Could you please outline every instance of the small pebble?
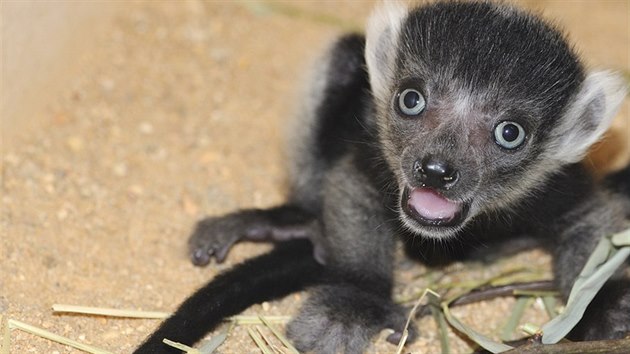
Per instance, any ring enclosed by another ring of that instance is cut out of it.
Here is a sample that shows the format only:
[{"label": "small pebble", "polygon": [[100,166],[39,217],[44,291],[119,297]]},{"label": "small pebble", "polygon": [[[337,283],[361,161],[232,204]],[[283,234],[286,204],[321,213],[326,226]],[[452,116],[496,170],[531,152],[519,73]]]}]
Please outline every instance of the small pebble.
[{"label": "small pebble", "polygon": [[154,132],[154,128],[150,123],[146,122],[142,122],[139,127],[139,131],[144,134],[149,135],[153,133]]},{"label": "small pebble", "polygon": [[127,175],[128,171],[127,165],[123,162],[119,163],[114,166],[114,174],[119,177],[123,177]]},{"label": "small pebble", "polygon": [[101,339],[102,338],[106,340],[114,340],[119,338],[120,337],[120,333],[116,330],[109,330],[101,335]]},{"label": "small pebble", "polygon": [[144,190],[142,186],[138,185],[131,185],[130,187],[129,185],[128,192],[134,196],[141,196],[144,192]]},{"label": "small pebble", "polygon": [[190,215],[195,215],[199,212],[199,208],[192,198],[185,194],[182,198],[182,205],[185,212]]},{"label": "small pebble", "polygon": [[112,91],[115,87],[115,82],[110,78],[104,78],[100,80],[100,84],[102,88],[106,91]]},{"label": "small pebble", "polygon": [[80,152],[84,147],[84,143],[82,139],[79,137],[76,136],[68,138],[67,143],[68,147],[73,151],[76,152]]},{"label": "small pebble", "polygon": [[238,67],[241,69],[245,69],[249,68],[250,64],[250,60],[246,57],[244,56],[240,58],[239,59],[237,62]]},{"label": "small pebble", "polygon": [[52,323],[47,321],[43,321],[45,322],[42,322],[41,326],[43,327],[41,328],[48,329],[52,328]]},{"label": "small pebble", "polygon": [[216,162],[220,160],[221,156],[217,152],[213,151],[209,151],[205,153],[199,158],[199,162],[203,165],[208,165]]},{"label": "small pebble", "polygon": [[66,124],[69,120],[68,116],[62,113],[58,113],[53,116],[52,119],[53,124],[57,125],[61,125]]},{"label": "small pebble", "polygon": [[68,211],[64,208],[65,209],[62,209],[57,212],[57,216],[58,220],[62,221],[66,219],[67,219],[68,215]]},{"label": "small pebble", "polygon": [[229,58],[230,54],[229,50],[221,48],[213,48],[210,52],[209,54],[212,60],[216,63],[222,63],[226,62]]},{"label": "small pebble", "polygon": [[55,181],[55,177],[54,174],[50,173],[46,173],[42,178],[44,182],[46,182],[51,183]]}]

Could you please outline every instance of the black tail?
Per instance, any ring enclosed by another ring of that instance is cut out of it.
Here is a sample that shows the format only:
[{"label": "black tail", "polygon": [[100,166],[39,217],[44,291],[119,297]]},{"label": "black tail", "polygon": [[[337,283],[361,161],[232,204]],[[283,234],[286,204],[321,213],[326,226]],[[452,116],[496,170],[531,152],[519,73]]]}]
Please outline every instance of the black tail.
[{"label": "black tail", "polygon": [[278,244],[275,249],[268,253],[246,261],[219,275],[183,302],[175,313],[162,324],[134,353],[141,354],[180,353],[180,351],[163,344],[162,340],[165,338],[188,345],[192,345],[217,326],[223,319],[241,312],[253,304],[282,297],[319,282],[323,279],[324,268],[314,260],[311,243],[302,239]]}]

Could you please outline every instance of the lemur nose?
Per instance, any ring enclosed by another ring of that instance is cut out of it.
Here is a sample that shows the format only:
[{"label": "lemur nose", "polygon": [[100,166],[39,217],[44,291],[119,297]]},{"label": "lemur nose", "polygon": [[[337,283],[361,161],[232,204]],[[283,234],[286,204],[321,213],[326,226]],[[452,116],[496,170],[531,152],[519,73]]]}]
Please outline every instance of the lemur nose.
[{"label": "lemur nose", "polygon": [[459,175],[458,171],[447,162],[442,160],[430,157],[414,162],[413,171],[414,178],[424,186],[433,188],[448,189],[452,187],[457,183]]}]

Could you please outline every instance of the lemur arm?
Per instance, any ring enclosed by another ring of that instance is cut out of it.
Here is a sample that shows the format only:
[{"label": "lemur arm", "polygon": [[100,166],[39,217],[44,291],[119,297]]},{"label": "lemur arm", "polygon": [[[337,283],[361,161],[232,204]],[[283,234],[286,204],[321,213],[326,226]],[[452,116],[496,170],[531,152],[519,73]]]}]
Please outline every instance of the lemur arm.
[{"label": "lemur arm", "polygon": [[219,262],[223,262],[232,246],[236,243],[242,241],[275,242],[303,238],[310,238],[317,230],[317,223],[313,215],[298,206],[290,205],[283,205],[267,209],[248,209],[236,211],[223,216],[206,218],[198,223],[188,241],[189,254],[192,262],[196,265],[201,266],[207,265],[213,256]]},{"label": "lemur arm", "polygon": [[395,238],[382,203],[382,197],[371,182],[354,162],[351,155],[334,165],[325,183],[323,205],[323,247],[327,253],[326,265],[342,282],[318,286],[314,289],[298,315],[289,325],[288,334],[294,341],[299,350],[320,353],[346,352],[351,353],[363,352],[374,334],[385,328],[392,328],[397,331],[390,339],[398,339],[406,321],[406,312],[391,300]]}]

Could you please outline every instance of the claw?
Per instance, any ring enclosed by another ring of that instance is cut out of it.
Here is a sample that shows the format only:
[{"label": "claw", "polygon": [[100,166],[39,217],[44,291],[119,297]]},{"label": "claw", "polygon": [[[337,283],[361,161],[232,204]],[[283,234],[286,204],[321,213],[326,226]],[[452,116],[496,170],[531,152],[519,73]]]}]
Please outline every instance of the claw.
[{"label": "claw", "polygon": [[229,245],[221,248],[217,250],[215,250],[214,255],[218,263],[223,263],[227,256],[229,249],[230,251],[231,245],[232,244]]},{"label": "claw", "polygon": [[204,266],[210,263],[210,252],[206,252],[202,249],[198,249],[193,252],[191,259],[192,263],[196,266]]},{"label": "claw", "polygon": [[393,344],[398,345],[403,336],[403,333],[401,332],[395,331],[395,332],[390,334],[386,339],[389,343]]}]

